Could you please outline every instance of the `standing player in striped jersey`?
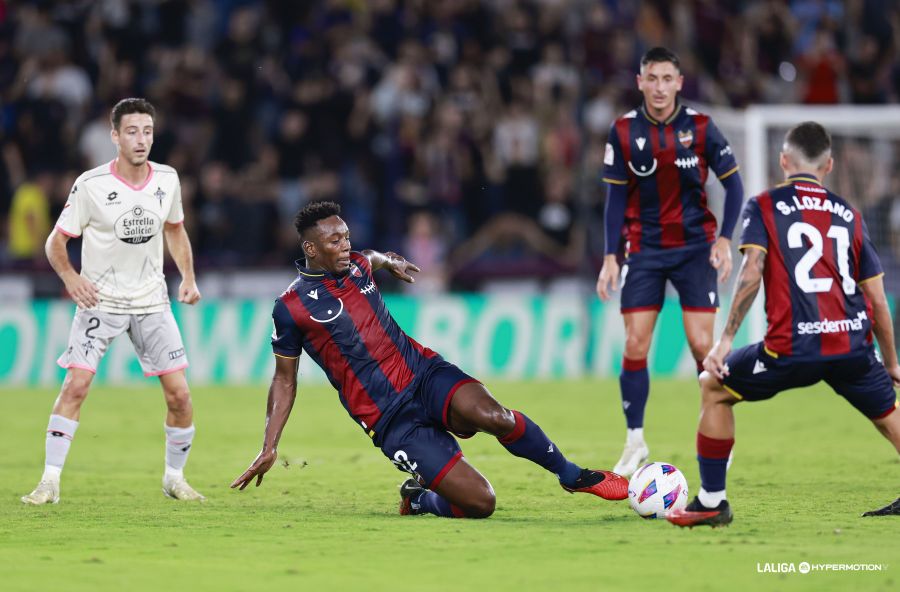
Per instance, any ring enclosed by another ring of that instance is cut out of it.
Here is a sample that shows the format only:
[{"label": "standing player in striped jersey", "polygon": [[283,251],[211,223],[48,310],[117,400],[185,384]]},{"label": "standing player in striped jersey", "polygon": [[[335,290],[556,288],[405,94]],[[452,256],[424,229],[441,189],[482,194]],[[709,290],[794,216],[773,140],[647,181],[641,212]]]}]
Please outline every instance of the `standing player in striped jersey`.
[{"label": "standing player in striped jersey", "polygon": [[[67,372],[47,425],[45,469],[37,488],[20,500],[27,504],[58,503],[61,472],[80,419],[80,411],[101,360],[113,340],[126,332],[133,344],[145,376],[158,376],[168,409],[164,427],[166,441],[165,466],[162,484],[165,496],[182,500],[204,500],[186,481],[183,472],[195,432],[190,394],[184,370],[188,365],[181,336],[171,310],[163,268],[163,238],[183,278],[177,295],[180,302],[195,304],[201,297],[196,285],[190,241],[183,224],[184,219],[179,178],[175,169],[148,160],[153,142],[155,109],[146,99],[130,98],[119,101],[111,111],[111,138],[117,149],[117,158],[78,176],[55,228],[46,241],[47,258],[77,305],[67,348],[57,361]],[[80,273],[73,269],[65,249],[69,238],[82,238],[82,264]]]},{"label": "standing player in striped jersey", "polygon": [[496,437],[510,453],[535,462],[557,476],[562,487],[569,492],[585,492],[616,501],[627,497],[627,479],[610,472],[584,469],[569,461],[541,429],[524,414],[502,407],[482,384],[405,334],[387,310],[374,279],[373,271],[384,268],[403,281],[414,282],[409,273],[420,270],[398,254],[350,250],[350,232],[336,203],[314,202],[301,209],[295,221],[307,264],[298,266],[299,276],[276,301],[273,313],[275,328],[272,338],[276,367],[269,394],[263,449],[248,469],[230,485],[243,489],[255,478],[258,486],[277,458],[277,446],[296,396],[298,359],[304,349],[325,372],[352,419],[397,467],[413,476],[401,485],[400,515],[432,513],[439,516],[483,518],[493,514],[496,499],[490,483],[466,461],[453,434],[465,438],[484,431]]},{"label": "standing player in striped jersey", "polygon": [[[705,372],[701,375],[702,405],[697,441],[701,480],[699,495],[684,509],[669,514],[668,519],[679,526],[722,525],[732,522],[732,512],[725,495],[727,460],[734,441],[733,404],[768,399],[785,390],[812,385],[823,380],[873,423],[900,453],[900,419],[894,387],[900,385],[900,372],[891,319],[884,290],[881,265],[859,212],[821,184],[832,168],[830,136],[819,123],[805,122],[788,131],[779,161],[788,181],[749,200],[744,212],[744,228],[740,248],[744,255],[726,328],[704,362]],[[733,340],[764,279],[768,328],[764,341],[730,352]],[[900,498],[892,504],[864,515],[900,514]],[[878,359],[873,342],[873,330],[884,360]]]},{"label": "standing player in striped jersey", "polygon": [[[643,105],[613,122],[606,147],[602,180],[609,185],[605,216],[605,258],[597,283],[597,295],[606,302],[618,284],[620,273],[617,252],[624,237],[626,261],[621,270],[621,309],[627,335],[620,379],[621,398],[627,426],[626,444],[614,471],[629,476],[650,454],[643,435],[644,414],[649,392],[647,357],[655,324],[664,300],[666,282],[670,280],[679,294],[686,337],[700,373],[702,361],[712,345],[715,312],[718,307],[716,274],[724,283],[731,273],[731,238],[743,199],[743,187],[731,147],[709,117],[681,104],[677,99],[683,80],[676,54],[660,46],[645,53],[636,82],[644,97]],[[723,219],[717,235],[717,221],[708,208],[705,184],[711,167],[726,190]]]}]

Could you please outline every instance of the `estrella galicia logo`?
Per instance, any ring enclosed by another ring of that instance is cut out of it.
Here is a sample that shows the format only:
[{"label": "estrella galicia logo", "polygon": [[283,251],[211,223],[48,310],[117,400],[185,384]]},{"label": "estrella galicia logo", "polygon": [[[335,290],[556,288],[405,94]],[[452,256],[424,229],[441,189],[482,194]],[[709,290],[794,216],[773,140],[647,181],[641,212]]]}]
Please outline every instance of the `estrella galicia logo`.
[{"label": "estrella galicia logo", "polygon": [[146,210],[140,206],[136,206],[121,215],[116,221],[114,226],[116,237],[123,242],[130,244],[140,244],[148,242],[159,233],[161,226],[161,222],[158,216],[151,211]]},{"label": "estrella galicia logo", "polygon": [[118,197],[118,193],[116,191],[110,192],[107,197],[108,202],[109,201],[112,201],[116,199]]}]

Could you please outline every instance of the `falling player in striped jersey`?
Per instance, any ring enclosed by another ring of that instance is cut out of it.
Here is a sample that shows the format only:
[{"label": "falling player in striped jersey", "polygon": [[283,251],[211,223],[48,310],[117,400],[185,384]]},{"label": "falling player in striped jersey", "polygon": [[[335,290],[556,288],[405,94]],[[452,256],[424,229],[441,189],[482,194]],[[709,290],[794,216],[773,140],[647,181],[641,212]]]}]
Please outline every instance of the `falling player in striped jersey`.
[{"label": "falling player in striped jersey", "polygon": [[299,276],[276,301],[273,313],[275,328],[272,339],[276,367],[269,393],[263,448],[249,468],[230,485],[243,489],[256,478],[257,487],[277,459],[277,446],[296,396],[299,355],[305,350],[325,372],[351,418],[397,468],[413,476],[401,485],[400,513],[404,515],[429,513],[437,516],[483,518],[493,514],[496,496],[489,482],[466,461],[454,436],[466,438],[483,431],[496,437],[509,452],[532,461],[555,474],[566,491],[590,493],[613,501],[627,498],[627,480],[611,472],[584,469],[568,460],[537,424],[520,412],[506,409],[493,398],[484,385],[404,333],[387,310],[374,279],[374,271],[384,268],[403,281],[414,282],[410,273],[419,271],[415,265],[393,252],[351,251],[349,228],[339,216],[341,207],[331,202],[314,202],[301,209],[295,222],[306,261],[298,266]]},{"label": "falling player in striped jersey", "polygon": [[[80,411],[100,362],[112,341],[127,332],[146,376],[158,376],[168,409],[164,427],[166,443],[163,491],[168,497],[184,500],[204,500],[185,480],[183,472],[195,433],[190,393],[184,371],[188,364],[180,333],[172,313],[163,268],[163,238],[182,276],[178,300],[191,305],[200,300],[194,274],[192,252],[184,221],[179,178],[175,169],[148,160],[153,141],[155,110],[146,99],[130,98],[119,101],[111,111],[111,138],[117,149],[117,159],[79,175],[46,246],[47,257],[77,305],[66,351],[59,357],[58,364],[68,370],[47,426],[45,470],[36,490],[21,498],[24,504],[58,503],[61,472],[80,419]],[[82,264],[80,273],[73,269],[65,247],[69,238],[82,238]]]},{"label": "falling player in striped jersey", "polygon": [[[831,141],[826,129],[814,122],[805,122],[788,131],[779,160],[787,181],[749,200],[744,211],[744,226],[740,249],[744,255],[727,323],[721,336],[704,361],[705,372],[701,375],[702,409],[696,441],[702,486],[697,497],[683,510],[672,511],[667,518],[678,526],[720,526],[732,522],[732,511],[726,498],[727,461],[734,442],[734,418],[732,407],[739,402],[766,400],[785,390],[825,382],[869,419],[900,453],[900,419],[894,387],[900,386],[900,371],[890,315],[883,284],[883,271],[859,211],[821,184],[832,168]],[[733,340],[764,279],[768,327],[764,341],[731,352]],[[892,504],[864,515],[900,514],[900,498]],[[873,331],[884,360],[879,360],[873,345]]]},{"label": "falling player in striped jersey", "polygon": [[[655,47],[642,56],[637,83],[645,99],[641,106],[616,120],[611,126],[604,161],[603,181],[608,185],[605,219],[605,257],[597,283],[597,294],[606,302],[622,277],[620,306],[625,325],[626,339],[620,379],[621,400],[627,427],[626,443],[614,471],[629,476],[650,455],[643,431],[645,409],[649,394],[648,354],[656,321],[663,302],[667,280],[671,282],[679,295],[686,338],[700,373],[702,360],[712,346],[714,319],[718,307],[717,272],[724,283],[731,272],[731,238],[743,200],[743,188],[732,148],[710,117],[678,102],[682,81],[678,57],[667,48]],[[725,188],[725,203],[720,227],[708,206],[705,184],[711,169]],[[624,238],[626,259],[620,271],[617,255]]]}]

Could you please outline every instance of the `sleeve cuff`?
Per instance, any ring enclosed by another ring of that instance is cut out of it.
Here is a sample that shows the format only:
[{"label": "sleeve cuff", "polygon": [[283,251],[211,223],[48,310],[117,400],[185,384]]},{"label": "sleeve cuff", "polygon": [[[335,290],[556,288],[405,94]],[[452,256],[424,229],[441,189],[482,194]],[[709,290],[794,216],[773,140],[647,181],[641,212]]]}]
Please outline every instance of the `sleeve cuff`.
[{"label": "sleeve cuff", "polygon": [[276,352],[272,353],[277,357],[288,359],[297,359],[301,356],[299,354],[297,355],[288,355]]},{"label": "sleeve cuff", "polygon": [[861,285],[871,281],[875,280],[884,276],[884,272],[881,272],[881,273],[859,281],[856,284]]},{"label": "sleeve cuff", "polygon": [[760,250],[766,253],[768,252],[766,248],[761,245],[750,243],[746,243],[741,245],[737,248],[742,252],[747,249],[751,248]]},{"label": "sleeve cuff", "polygon": [[78,238],[82,235],[78,234],[75,234],[65,229],[58,225],[55,226],[55,227],[57,231],[66,236],[72,238]]},{"label": "sleeve cuff", "polygon": [[609,177],[602,177],[601,179],[602,181],[610,184],[621,185],[627,185],[629,181],[625,180],[622,180]]}]

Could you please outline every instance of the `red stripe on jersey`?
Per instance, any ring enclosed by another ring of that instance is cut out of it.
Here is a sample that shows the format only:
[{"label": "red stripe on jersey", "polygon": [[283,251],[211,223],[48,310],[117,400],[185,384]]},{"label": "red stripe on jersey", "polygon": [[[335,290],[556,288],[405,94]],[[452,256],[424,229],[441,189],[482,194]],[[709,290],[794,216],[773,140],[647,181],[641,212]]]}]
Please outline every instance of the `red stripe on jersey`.
[{"label": "red stripe on jersey", "polygon": [[400,393],[413,381],[414,375],[404,357],[382,325],[375,310],[356,285],[348,279],[344,284],[351,289],[338,289],[334,280],[326,280],[323,284],[335,298],[343,298],[345,302],[345,309],[353,322],[359,336],[372,359],[378,363],[380,369],[396,392]]},{"label": "red stripe on jersey", "polygon": [[665,148],[660,152],[657,129],[652,129],[650,134],[654,152],[659,154],[659,159],[656,177],[657,191],[659,195],[659,215],[661,230],[661,238],[660,243],[663,248],[676,248],[684,245],[684,231],[683,208],[681,200],[681,186],[679,170],[675,164],[676,156],[676,142],[674,130],[671,126],[665,126],[664,131]]},{"label": "red stripe on jersey", "polygon": [[697,115],[693,117],[695,126],[694,141],[694,151],[699,161],[698,167],[700,175],[700,206],[704,211],[704,215],[702,225],[708,241],[713,243],[718,226],[716,219],[709,209],[707,195],[705,187],[709,172],[709,167],[705,155],[705,148],[709,116]]},{"label": "red stripe on jersey", "polygon": [[[640,217],[641,212],[640,203],[640,187],[634,175],[629,175],[628,195],[625,213],[626,228],[625,235],[628,253],[638,253],[641,248],[640,241],[642,234],[642,225]],[[629,163],[631,158],[630,131],[632,119],[621,119],[616,122],[615,128],[621,149],[624,162]],[[625,142],[621,141],[624,136]]]},{"label": "red stripe on jersey", "polygon": [[781,250],[780,238],[774,217],[774,207],[771,195],[767,192],[760,195],[757,201],[769,239],[764,274],[764,283],[766,299],[766,311],[768,327],[764,343],[772,351],[782,355],[791,355],[793,350],[792,346],[793,330],[791,287],[794,283],[786,268],[784,256]]},{"label": "red stripe on jersey", "polygon": [[[834,239],[828,236],[832,221],[832,214],[828,212],[808,209],[802,209],[802,220],[816,229],[822,238],[822,255],[816,262],[810,272],[811,278],[832,278],[830,290],[815,293],[820,322],[826,320],[835,321],[847,318],[846,305],[840,274],[837,265],[837,256]],[[824,332],[819,335],[820,353],[824,356],[845,354],[850,352],[850,332]],[[806,197],[821,197],[816,193],[807,192],[802,184],[795,184],[794,188],[798,199],[802,200]]]},{"label": "red stripe on jersey", "polygon": [[422,345],[414,339],[407,335],[407,340],[418,353],[427,359],[431,359],[438,355],[436,352]]},{"label": "red stripe on jersey", "polygon": [[339,384],[341,394],[345,399],[352,415],[365,422],[371,429],[381,417],[381,412],[360,381],[335,342],[325,324],[308,322],[311,312],[304,306],[296,292],[290,290],[282,296],[282,300],[297,325],[301,327],[325,365],[328,372]]}]

